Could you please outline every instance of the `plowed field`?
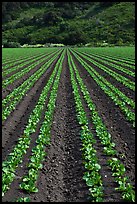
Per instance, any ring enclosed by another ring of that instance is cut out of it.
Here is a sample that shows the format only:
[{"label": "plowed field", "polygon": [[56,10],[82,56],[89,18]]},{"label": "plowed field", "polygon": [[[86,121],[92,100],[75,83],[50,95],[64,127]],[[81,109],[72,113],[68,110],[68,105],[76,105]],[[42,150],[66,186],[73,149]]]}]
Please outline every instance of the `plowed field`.
[{"label": "plowed field", "polygon": [[[135,201],[135,93],[135,68],[134,59],[123,58],[107,55],[93,54],[85,49],[65,48],[44,48],[36,50],[32,56],[28,54],[28,50],[24,48],[24,52],[22,51],[20,57],[16,58],[16,49],[14,60],[13,55],[3,54],[2,97],[2,180],[2,202],[17,202],[18,199],[27,197],[32,202],[116,202]],[[21,51],[18,47],[17,52]]]}]

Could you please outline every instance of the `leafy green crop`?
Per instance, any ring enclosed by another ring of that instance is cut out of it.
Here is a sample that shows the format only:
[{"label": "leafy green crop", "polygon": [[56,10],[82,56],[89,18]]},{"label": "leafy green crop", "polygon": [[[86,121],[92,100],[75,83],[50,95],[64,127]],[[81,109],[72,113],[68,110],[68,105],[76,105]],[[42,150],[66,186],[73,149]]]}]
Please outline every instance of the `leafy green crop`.
[{"label": "leafy green crop", "polygon": [[[103,59],[99,57],[101,56],[91,55],[90,53],[90,55],[86,53],[86,55],[84,52],[84,55],[88,56],[89,58],[90,56],[91,61],[93,59],[94,61],[94,59],[98,61],[100,64],[100,62],[111,66],[112,67],[113,67],[118,70],[120,70],[120,71],[125,73],[129,75],[130,76],[136,77],[135,76],[135,72],[131,71],[128,69],[121,67],[123,66],[115,65],[117,64],[113,63],[113,60],[108,60],[107,58],[107,60],[103,58]],[[83,52],[81,53],[83,54]]]},{"label": "leafy green crop", "polygon": [[43,74],[53,62],[55,59],[59,54],[58,52],[55,56],[54,56],[47,62],[42,66],[31,76],[18,87],[14,89],[14,91],[8,95],[7,96],[4,100],[3,98],[2,105],[2,119],[3,121],[6,120],[6,119],[11,112],[13,110],[14,110],[17,104],[23,97],[26,93],[34,84]]},{"label": "leafy green crop", "polygon": [[[101,141],[101,142],[104,146],[104,153],[108,156],[112,156],[117,154],[117,151],[114,149],[115,145],[116,144],[111,141],[111,137],[110,133],[108,133],[107,129],[103,123],[97,111],[96,112],[96,108],[91,99],[88,91],[86,86],[85,86],[73,61],[71,56],[70,55],[71,61],[71,62],[75,71],[76,77],[80,86],[81,90],[89,108],[91,112],[91,116],[92,122],[93,123],[96,130],[97,135]],[[121,188],[125,185],[124,183],[126,180],[125,178],[123,183],[122,181],[123,180],[118,180],[118,178],[122,178],[124,175],[126,170],[123,164],[117,158],[113,158],[109,160],[108,159],[108,164],[111,166],[112,170],[112,176],[114,176],[118,182],[118,185],[119,183],[120,187],[115,189],[117,190],[121,189],[122,191],[122,198],[129,201],[134,201],[135,199],[135,193],[131,184],[127,183],[126,184],[129,188],[123,189]],[[87,151],[89,154],[87,155],[87,159],[91,159],[92,163],[91,165],[90,161],[86,166],[87,169],[94,169],[94,163],[95,161],[91,155],[95,155],[96,150],[93,150],[92,145],[88,146],[86,143],[87,147]],[[86,175],[84,178],[88,181],[88,185],[92,185],[94,182],[93,180],[92,183],[89,179],[89,181],[87,180],[89,175],[90,174],[86,174]],[[100,166],[96,165],[95,166],[96,171],[100,169]],[[91,151],[92,153],[89,152]]]},{"label": "leafy green crop", "polygon": [[83,54],[79,53],[78,54],[94,64],[95,65],[104,71],[118,81],[127,87],[134,91],[135,91],[135,82],[133,82],[127,78],[123,76],[120,74],[119,74],[103,65],[99,63],[92,59],[92,60],[88,57]]},{"label": "leafy green crop", "polygon": [[47,110],[45,113],[45,115],[43,123],[40,129],[40,133],[36,142],[37,145],[32,149],[32,153],[30,159],[29,165],[28,166],[29,170],[27,175],[23,177],[22,183],[20,184],[20,188],[27,191],[28,192],[38,192],[38,188],[36,186],[36,182],[38,178],[38,174],[39,170],[43,168],[42,163],[45,159],[46,154],[45,150],[45,146],[49,144],[50,144],[50,133],[53,117],[54,112],[55,108],[55,104],[57,96],[57,93],[59,82],[62,69],[62,65],[64,57],[64,51],[56,65],[56,67],[59,67],[56,77],[53,84],[52,90],[50,94],[49,101],[47,106]]},{"label": "leafy green crop", "polygon": [[23,67],[28,65],[29,67],[29,64],[33,64],[34,63],[42,57],[45,55],[41,55],[43,56],[39,56],[35,58],[31,59],[31,60],[26,62],[26,60],[24,63],[24,60],[21,64],[14,66],[16,67],[11,66],[13,67],[9,69],[3,71],[2,76],[5,77],[9,74],[15,71],[16,71],[17,73],[18,69],[24,68]]},{"label": "leafy green crop", "polygon": [[[9,155],[7,159],[7,160],[2,163],[2,172],[3,170],[2,179],[2,196],[4,196],[4,194],[9,188],[9,186],[13,180],[15,176],[15,173],[16,169],[21,161],[22,163],[22,158],[25,153],[26,155],[26,152],[29,147],[31,139],[30,137],[32,133],[36,131],[37,125],[40,119],[44,105],[45,105],[45,100],[52,84],[57,71],[57,66],[55,66],[55,68],[51,76],[43,90],[40,96],[37,104],[33,110],[29,118],[28,123],[21,138],[20,137],[16,146],[15,146],[13,150]],[[36,189],[32,187],[33,191],[36,191]]]},{"label": "leafy green crop", "polygon": [[29,197],[25,197],[23,198],[19,198],[15,201],[18,202],[30,202],[31,201]]},{"label": "leafy green crop", "polygon": [[[135,103],[131,100],[126,97],[123,93],[119,93],[121,92],[117,90],[119,89],[114,88],[111,84],[100,75],[90,66],[81,58],[75,53],[71,50],[72,52],[87,71],[105,93],[113,100],[115,104],[119,106],[121,110],[125,115],[127,120],[132,122],[134,128],[135,126],[135,113],[133,113],[130,109],[126,107],[125,103],[124,100],[125,101],[129,104],[133,107],[135,108]],[[119,98],[120,95],[124,101],[122,101]]]},{"label": "leafy green crop", "polygon": [[79,92],[78,86],[76,81],[75,78],[71,63],[72,63],[70,55],[68,51],[68,60],[70,71],[71,80],[74,96],[76,107],[77,117],[78,121],[81,126],[81,134],[80,138],[82,139],[82,145],[83,147],[81,149],[83,153],[82,154],[84,160],[83,164],[84,164],[86,170],[84,173],[83,179],[85,180],[87,185],[89,188],[89,192],[90,200],[93,202],[99,202],[103,201],[103,196],[104,196],[103,192],[103,188],[102,179],[100,173],[101,166],[98,164],[98,160],[96,155],[96,151],[93,146],[92,144],[93,144],[96,142],[93,137],[93,136],[88,127],[88,120],[82,104],[81,98]]}]

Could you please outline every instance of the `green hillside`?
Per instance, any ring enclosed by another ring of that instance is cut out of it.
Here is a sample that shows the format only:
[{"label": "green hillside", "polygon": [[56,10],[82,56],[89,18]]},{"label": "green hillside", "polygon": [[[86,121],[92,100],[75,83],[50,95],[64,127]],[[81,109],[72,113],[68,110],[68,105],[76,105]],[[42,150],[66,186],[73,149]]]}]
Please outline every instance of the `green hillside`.
[{"label": "green hillside", "polygon": [[135,2],[2,2],[2,42],[5,46],[12,42],[16,43],[20,43],[22,45],[27,43],[30,44],[34,44],[41,43],[39,44],[54,43],[62,43],[66,45],[77,45],[90,43],[92,45],[97,45],[104,42],[111,44],[120,45],[127,45],[134,44],[135,38]]}]

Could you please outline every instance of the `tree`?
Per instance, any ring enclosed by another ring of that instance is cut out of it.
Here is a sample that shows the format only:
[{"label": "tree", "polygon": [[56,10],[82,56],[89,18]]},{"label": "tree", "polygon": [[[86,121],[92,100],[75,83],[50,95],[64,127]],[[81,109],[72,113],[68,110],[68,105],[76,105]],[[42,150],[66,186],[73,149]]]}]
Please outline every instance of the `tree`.
[{"label": "tree", "polygon": [[17,42],[13,42],[5,41],[3,44],[4,47],[7,48],[18,48],[22,46]]},{"label": "tree", "polygon": [[59,22],[61,22],[62,18],[61,20],[60,13],[59,12],[51,11],[47,12],[43,15],[43,20],[45,25],[47,26],[51,26],[55,25]]},{"label": "tree", "polygon": [[87,38],[88,37],[84,34],[85,33],[80,30],[74,30],[76,31],[72,31],[68,33],[68,34],[65,38],[63,42],[63,44],[68,45],[73,45],[83,43],[84,44],[88,42]]}]

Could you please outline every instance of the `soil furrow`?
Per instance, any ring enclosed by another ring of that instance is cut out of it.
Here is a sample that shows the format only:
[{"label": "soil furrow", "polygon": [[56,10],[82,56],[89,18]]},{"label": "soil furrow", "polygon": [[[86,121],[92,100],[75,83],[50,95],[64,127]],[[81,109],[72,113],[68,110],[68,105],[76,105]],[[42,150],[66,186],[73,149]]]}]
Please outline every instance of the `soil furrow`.
[{"label": "soil furrow", "polygon": [[[111,202],[122,201],[120,193],[116,192],[115,189],[115,188],[119,186],[117,184],[114,180],[114,177],[112,177],[112,172],[110,167],[108,166],[107,161],[111,157],[106,156],[103,151],[103,147],[105,147],[102,145],[100,140],[96,134],[95,128],[92,122],[91,113],[85,100],[79,84],[77,79],[76,78],[76,73],[75,75],[75,79],[76,79],[79,89],[79,93],[81,97],[82,104],[84,109],[85,110],[88,121],[88,126],[96,141],[96,142],[93,146],[97,152],[96,153],[98,159],[98,163],[102,166],[101,167],[100,173],[102,178],[104,190],[103,192],[104,194],[103,200],[104,198],[104,202]],[[110,196],[111,194],[111,198]]]},{"label": "soil furrow", "polygon": [[[50,76],[59,57],[57,57],[52,64],[48,70],[43,75],[33,86],[27,93],[22,100],[16,107],[16,108],[11,114],[5,122],[3,123],[2,138],[3,157],[5,157],[7,151],[8,151],[11,149],[12,145],[17,139],[18,135],[20,136],[23,131],[23,129],[31,112],[35,106],[42,91]],[[14,136],[14,141],[13,138],[13,134]]]},{"label": "soil furrow", "polygon": [[[29,56],[28,58],[23,60],[24,59],[19,59],[24,61],[23,62],[23,63],[27,62],[36,58],[37,57],[43,56],[45,54],[41,54],[39,55],[33,56],[30,58]],[[13,67],[17,66],[22,64],[22,62],[17,62],[17,63],[13,65],[8,67],[8,68],[2,70],[5,71],[6,71],[12,68]],[[9,64],[8,62],[7,64]],[[49,52],[49,54],[50,54],[50,53]],[[47,56],[47,55],[46,54],[46,56]],[[31,59],[28,59],[29,58]],[[3,66],[4,66],[4,65],[3,64]],[[13,73],[13,72],[12,71],[12,73]]]},{"label": "soil furrow", "polygon": [[38,65],[33,68],[28,72],[20,78],[16,80],[11,84],[10,84],[4,89],[2,89],[2,99],[3,99],[9,94],[16,88],[19,86],[32,75],[44,64],[51,58],[49,58],[45,60]]},{"label": "soil furrow", "polygon": [[[25,197],[26,195],[29,196],[29,194],[28,194],[22,190],[21,190],[19,186],[22,181],[22,177],[28,173],[28,167],[27,167],[30,161],[30,157],[32,152],[31,152],[34,147],[36,146],[36,142],[35,142],[38,137],[42,123],[43,123],[47,106],[49,99],[50,93],[52,89],[54,81],[51,86],[47,96],[45,100],[45,105],[42,111],[41,117],[37,125],[37,129],[36,129],[35,133],[31,134],[31,140],[30,145],[28,149],[26,154],[24,155],[22,163],[20,164],[19,165],[16,171],[16,176],[10,187],[10,188],[5,194],[4,199],[3,197],[3,202],[5,202],[9,201],[13,202],[19,197]],[[41,91],[43,88],[45,87],[41,87]],[[55,79],[56,75],[54,78]],[[14,143],[15,145],[15,140]],[[44,84],[46,84],[45,82]],[[11,199],[12,197],[12,201]],[[25,129],[25,126],[24,127]]]},{"label": "soil furrow", "polygon": [[[122,64],[117,63],[118,60],[116,61],[111,62],[112,63],[115,65],[120,66],[123,68],[128,69],[130,71],[135,72],[135,70],[129,67],[128,68],[128,63],[127,66]],[[103,58],[100,56],[99,55],[97,56],[101,58],[100,59],[107,61],[105,62],[110,62],[109,60],[110,59],[104,58]],[[93,58],[94,60],[94,56],[93,54]],[[120,73],[123,74],[123,72]],[[92,58],[92,53],[91,56]],[[96,56],[95,55],[95,57],[96,57]],[[110,65],[110,67],[111,67],[111,66]],[[116,70],[117,70],[117,69],[116,68]],[[128,76],[128,75],[127,74],[127,76]]]},{"label": "soil furrow", "polygon": [[135,92],[131,90],[127,87],[125,86],[121,83],[116,80],[116,79],[112,77],[108,74],[96,66],[92,63],[87,60],[79,55],[82,59],[92,67],[102,76],[109,82],[117,88],[127,96],[133,100],[135,101]]},{"label": "soil furrow", "polygon": [[82,178],[84,171],[82,165],[82,157],[80,149],[81,147],[81,141],[79,135],[80,128],[76,120],[75,106],[73,97],[72,93],[72,89],[70,79],[70,75],[65,55],[65,60],[63,64],[63,69],[59,86],[56,104],[56,107],[54,115],[53,123],[51,131],[51,143],[46,149],[47,155],[46,160],[44,163],[44,167],[40,174],[38,185],[39,192],[35,196],[35,194],[31,196],[31,201],[34,202],[86,202],[87,200],[88,190],[84,181]]},{"label": "soil furrow", "polygon": [[125,118],[118,107],[114,105],[114,103],[101,89],[91,77],[88,73],[78,61],[74,56],[73,58],[74,60],[80,74],[80,75],[88,89],[93,102],[96,105],[98,112],[111,135],[112,136],[112,140],[115,142],[117,151],[118,151],[119,155],[123,156],[122,160],[127,170],[127,174],[133,183],[134,186],[135,178],[135,130],[132,126]]}]

